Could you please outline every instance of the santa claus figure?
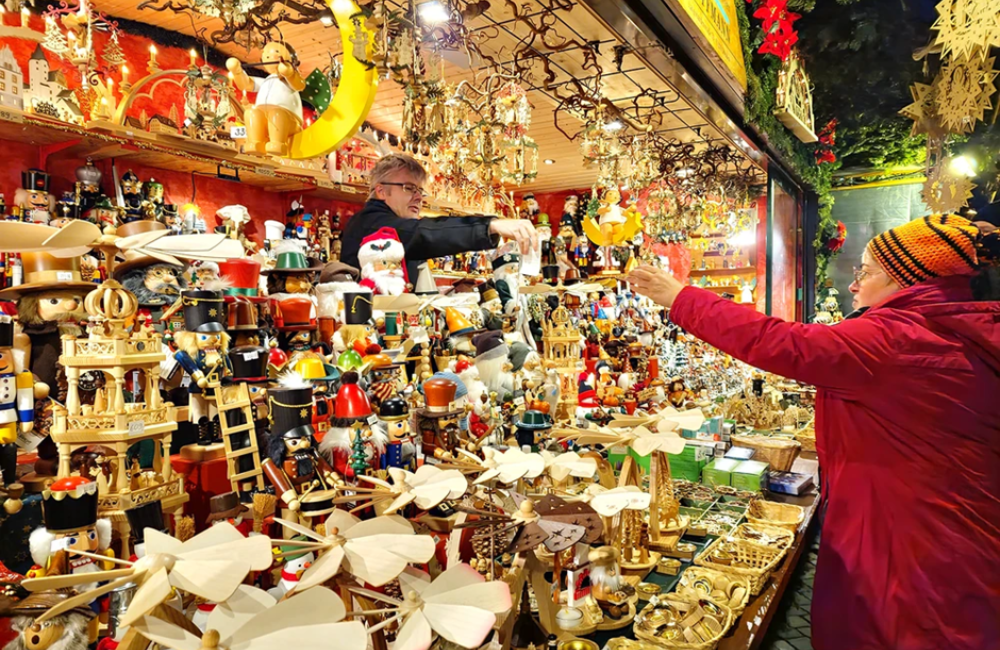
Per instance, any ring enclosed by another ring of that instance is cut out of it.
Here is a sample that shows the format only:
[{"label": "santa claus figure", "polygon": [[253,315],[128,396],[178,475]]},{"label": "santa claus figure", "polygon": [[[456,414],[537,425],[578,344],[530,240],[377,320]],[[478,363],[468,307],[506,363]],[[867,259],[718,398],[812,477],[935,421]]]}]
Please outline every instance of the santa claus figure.
[{"label": "santa claus figure", "polygon": [[408,281],[404,257],[404,249],[395,229],[384,227],[362,240],[358,254],[358,258],[361,265],[362,285],[368,287],[376,294],[398,296],[406,291]]}]

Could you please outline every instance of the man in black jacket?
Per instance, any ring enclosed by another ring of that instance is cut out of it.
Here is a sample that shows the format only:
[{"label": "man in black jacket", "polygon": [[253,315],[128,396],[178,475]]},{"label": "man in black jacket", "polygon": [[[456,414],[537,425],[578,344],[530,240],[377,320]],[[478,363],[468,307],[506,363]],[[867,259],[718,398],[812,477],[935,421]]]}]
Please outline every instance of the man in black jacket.
[{"label": "man in black jacket", "polygon": [[516,241],[524,254],[538,246],[535,229],[530,221],[521,219],[499,219],[491,217],[446,217],[422,219],[419,215],[425,195],[423,188],[427,175],[420,163],[411,157],[399,154],[391,154],[380,159],[371,174],[369,198],[364,207],[350,219],[344,231],[341,258],[344,263],[359,269],[358,252],[365,237],[384,227],[395,229],[404,247],[408,278],[411,283],[416,281],[419,263],[428,259],[461,253],[496,248],[501,237]]}]

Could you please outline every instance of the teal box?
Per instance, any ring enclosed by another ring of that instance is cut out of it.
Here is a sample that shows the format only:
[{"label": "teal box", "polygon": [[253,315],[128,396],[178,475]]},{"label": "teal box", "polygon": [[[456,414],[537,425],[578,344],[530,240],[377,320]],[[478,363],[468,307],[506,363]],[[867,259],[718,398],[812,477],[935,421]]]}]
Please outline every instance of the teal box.
[{"label": "teal box", "polygon": [[732,484],[732,473],[734,469],[740,465],[742,461],[734,459],[720,458],[716,458],[702,469],[702,483],[713,488],[720,485],[729,486]]},{"label": "teal box", "polygon": [[769,469],[769,464],[765,462],[752,460],[741,461],[738,466],[733,469],[731,486],[741,490],[759,492],[767,489],[767,473]]}]

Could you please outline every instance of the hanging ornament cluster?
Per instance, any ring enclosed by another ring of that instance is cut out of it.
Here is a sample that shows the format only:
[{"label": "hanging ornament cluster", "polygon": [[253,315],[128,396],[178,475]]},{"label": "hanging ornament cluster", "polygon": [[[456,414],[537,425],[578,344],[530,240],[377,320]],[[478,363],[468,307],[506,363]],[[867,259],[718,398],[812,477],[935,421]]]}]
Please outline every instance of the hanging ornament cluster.
[{"label": "hanging ornament cluster", "polygon": [[828,164],[836,162],[837,159],[833,149],[836,143],[836,129],[839,121],[835,118],[829,121],[823,128],[818,135],[818,145],[815,151],[815,156],[817,164]]},{"label": "hanging ornament cluster", "polygon": [[975,57],[986,58],[990,47],[1000,47],[1000,5],[993,0],[942,0],[935,6],[938,16],[931,29],[937,32],[935,44],[941,46],[941,56],[946,58],[971,60]]},{"label": "hanging ornament cluster", "polygon": [[763,42],[757,51],[762,54],[772,54],[785,62],[798,40],[798,33],[792,25],[802,16],[788,10],[788,0],[765,0],[752,15],[762,21],[761,27],[765,34]]},{"label": "hanging ornament cluster", "polygon": [[921,195],[925,203],[932,213],[943,214],[956,213],[962,208],[968,205],[968,200],[972,197],[975,184],[969,179],[951,172],[953,158],[947,157],[941,159],[931,170],[923,186]]}]

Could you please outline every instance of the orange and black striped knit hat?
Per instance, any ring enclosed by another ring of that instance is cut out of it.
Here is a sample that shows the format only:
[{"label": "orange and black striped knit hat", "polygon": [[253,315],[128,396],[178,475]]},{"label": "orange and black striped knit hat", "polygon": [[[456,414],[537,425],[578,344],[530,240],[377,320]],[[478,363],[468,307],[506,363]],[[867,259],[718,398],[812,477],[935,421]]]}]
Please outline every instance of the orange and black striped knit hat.
[{"label": "orange and black striped knit hat", "polygon": [[867,249],[887,274],[902,288],[937,277],[972,274],[978,267],[975,244],[979,235],[979,229],[966,219],[953,215],[934,215],[917,219],[877,235],[869,242]]}]

